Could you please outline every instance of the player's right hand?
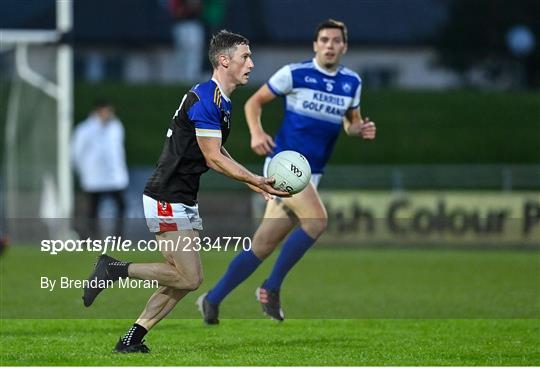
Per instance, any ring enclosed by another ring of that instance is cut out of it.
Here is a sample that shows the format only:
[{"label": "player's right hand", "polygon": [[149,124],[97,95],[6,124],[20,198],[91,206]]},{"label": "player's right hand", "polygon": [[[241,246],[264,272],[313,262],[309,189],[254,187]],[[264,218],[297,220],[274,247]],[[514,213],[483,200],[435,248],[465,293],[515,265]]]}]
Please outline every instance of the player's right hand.
[{"label": "player's right hand", "polygon": [[252,134],[251,139],[251,147],[253,151],[259,155],[265,156],[271,153],[276,145],[271,136],[263,131],[256,134]]},{"label": "player's right hand", "polygon": [[260,176],[258,176],[254,185],[248,184],[249,187],[256,192],[260,193],[266,200],[274,199],[274,196],[283,197],[291,197],[291,194],[289,192],[278,190],[273,187],[275,180],[274,178],[267,178]]}]

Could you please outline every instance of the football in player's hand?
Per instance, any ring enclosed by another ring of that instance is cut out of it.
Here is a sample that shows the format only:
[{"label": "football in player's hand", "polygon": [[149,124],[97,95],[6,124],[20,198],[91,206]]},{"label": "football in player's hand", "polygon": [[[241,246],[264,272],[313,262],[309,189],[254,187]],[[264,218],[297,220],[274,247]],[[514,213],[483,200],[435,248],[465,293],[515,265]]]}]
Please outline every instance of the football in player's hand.
[{"label": "football in player's hand", "polygon": [[311,176],[311,168],[306,158],[301,154],[295,151],[287,150],[276,154],[271,160],[269,164],[267,173],[269,178],[275,178],[274,188],[294,194],[298,193],[304,189],[309,183]]}]

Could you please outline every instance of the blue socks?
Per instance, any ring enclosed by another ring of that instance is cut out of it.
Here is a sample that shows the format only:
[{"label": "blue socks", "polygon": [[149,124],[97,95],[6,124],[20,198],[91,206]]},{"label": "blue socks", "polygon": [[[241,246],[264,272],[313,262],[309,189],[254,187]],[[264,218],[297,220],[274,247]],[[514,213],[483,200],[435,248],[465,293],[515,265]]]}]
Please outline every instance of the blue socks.
[{"label": "blue socks", "polygon": [[[316,239],[311,238],[302,228],[296,228],[291,234],[284,244],[279,256],[269,277],[265,282],[263,287],[273,291],[278,291],[286,275],[291,269],[302,257],[309,248],[315,243]],[[244,251],[235,257],[231,262],[226,272],[211,291],[207,294],[207,300],[214,305],[219,305],[226,296],[235,288],[245,280],[258,268],[262,261],[251,251]]]},{"label": "blue socks", "polygon": [[309,248],[315,243],[316,239],[312,238],[300,227],[293,231],[284,244],[279,256],[269,277],[263,285],[264,288],[269,290],[276,291],[280,289],[284,279],[287,274],[291,269],[302,257]]},{"label": "blue socks", "polygon": [[243,251],[232,260],[225,274],[208,294],[206,298],[212,304],[219,305],[224,298],[236,287],[251,275],[258,267],[263,262],[258,258],[256,257],[252,250],[248,251]]}]

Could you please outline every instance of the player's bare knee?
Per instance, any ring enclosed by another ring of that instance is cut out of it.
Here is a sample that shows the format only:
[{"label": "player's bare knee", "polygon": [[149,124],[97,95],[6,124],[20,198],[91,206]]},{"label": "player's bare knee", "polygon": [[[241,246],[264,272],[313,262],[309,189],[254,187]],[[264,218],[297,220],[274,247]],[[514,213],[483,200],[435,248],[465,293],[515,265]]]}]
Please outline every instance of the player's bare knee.
[{"label": "player's bare knee", "polygon": [[185,286],[184,289],[187,290],[193,291],[198,289],[202,283],[203,281],[203,276],[200,274],[196,274],[198,275],[193,275],[187,278],[185,282]]},{"label": "player's bare knee", "polygon": [[301,219],[301,225],[302,229],[310,236],[314,238],[318,238],[326,229],[328,224],[328,220],[326,216],[321,218],[311,219]]},{"label": "player's bare knee", "polygon": [[203,278],[201,273],[197,272],[187,273],[172,267],[170,271],[168,271],[167,277],[169,281],[169,286],[175,289],[180,290],[195,290],[199,287],[202,282]]},{"label": "player's bare knee", "polygon": [[181,276],[180,274],[176,274],[173,279],[169,282],[168,286],[177,290],[181,290],[185,289],[184,284],[185,286],[185,281]]}]

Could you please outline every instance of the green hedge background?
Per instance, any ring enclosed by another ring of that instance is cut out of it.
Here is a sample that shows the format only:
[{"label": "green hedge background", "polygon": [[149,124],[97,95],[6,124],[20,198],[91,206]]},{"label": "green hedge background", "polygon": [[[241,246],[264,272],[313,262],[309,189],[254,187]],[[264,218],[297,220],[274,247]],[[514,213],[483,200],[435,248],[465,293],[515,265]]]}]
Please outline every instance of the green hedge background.
[{"label": "green hedge background", "polygon": [[[362,97],[362,114],[370,117],[378,124],[377,139],[373,142],[364,142],[342,134],[330,163],[338,164],[421,164],[540,163],[540,92],[428,91],[372,90],[366,88]],[[129,85],[121,83],[104,83],[94,84],[77,82],[75,86],[75,119],[77,123],[84,119],[96,98],[104,97],[112,100],[126,129],[126,147],[129,165],[154,165],[161,151],[166,131],[170,120],[188,86],[168,85]],[[241,163],[256,164],[262,160],[249,149],[250,138],[243,112],[243,103],[254,91],[254,87],[241,87],[233,95],[233,130],[226,147]],[[280,123],[283,111],[283,101],[279,98],[264,110],[263,123],[268,133],[274,134]],[[1,112],[5,116],[7,97],[7,86],[2,84],[1,92],[2,102]]]}]

